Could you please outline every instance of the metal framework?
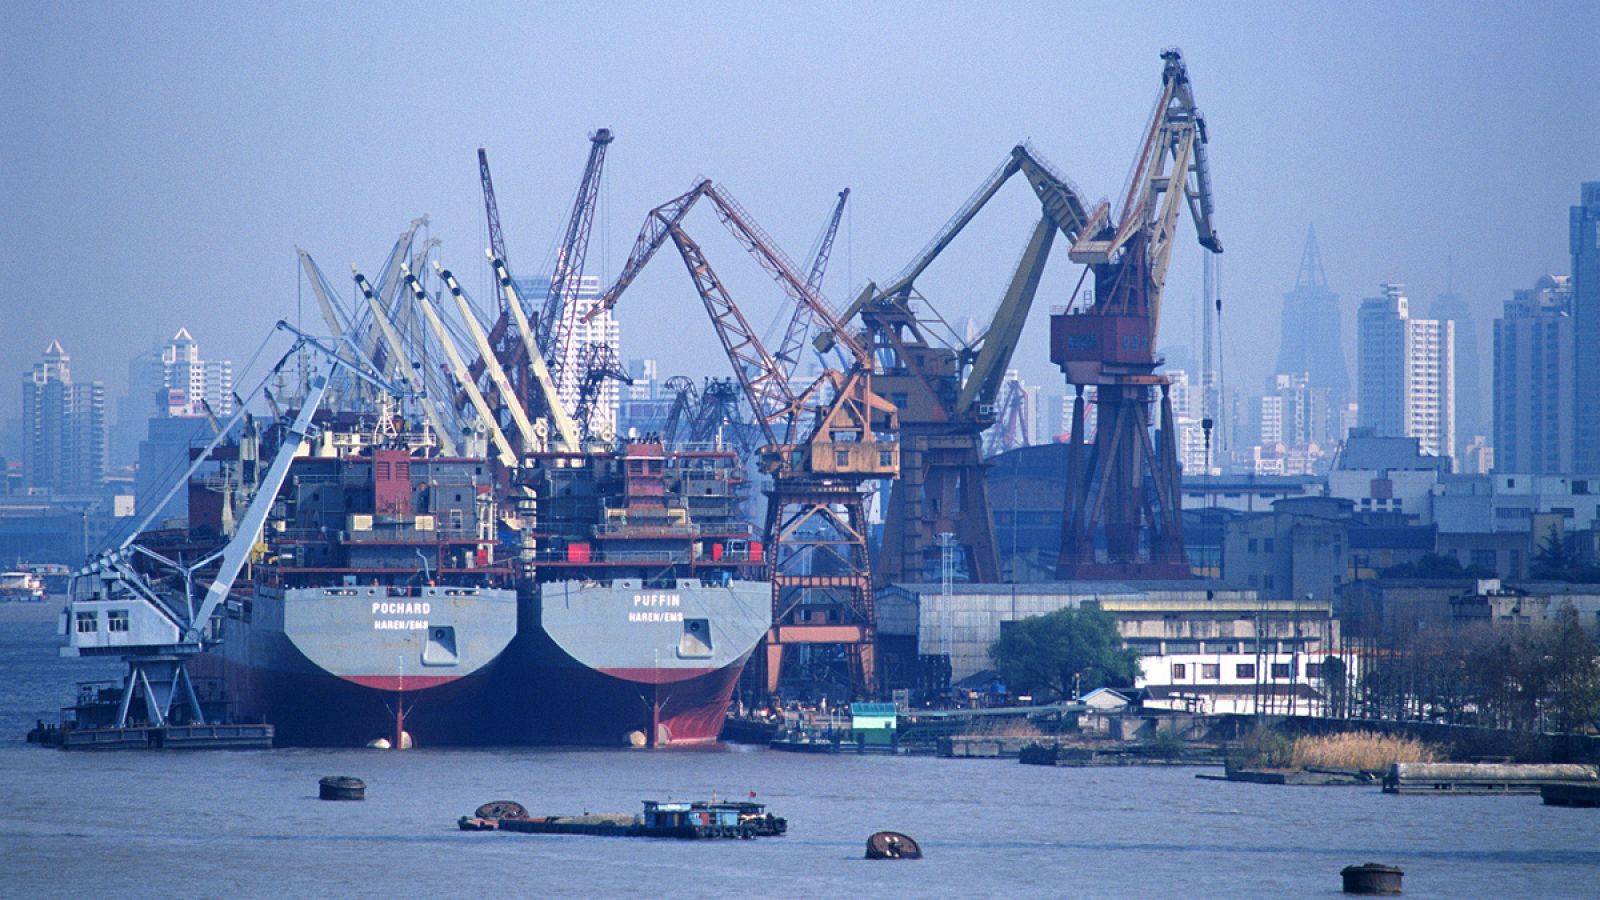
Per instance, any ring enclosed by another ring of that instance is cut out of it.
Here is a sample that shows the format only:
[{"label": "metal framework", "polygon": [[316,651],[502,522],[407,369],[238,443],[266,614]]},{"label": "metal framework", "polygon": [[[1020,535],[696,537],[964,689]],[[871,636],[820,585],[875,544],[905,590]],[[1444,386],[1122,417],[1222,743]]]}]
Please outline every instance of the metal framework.
[{"label": "metal framework", "polygon": [[[942,556],[939,534],[952,533],[965,579],[984,583],[1000,580],[998,553],[983,473],[982,434],[994,424],[997,395],[1035,296],[1056,233],[1075,240],[1089,216],[1076,188],[1027,144],[1019,144],[911,262],[883,290],[869,283],[842,317],[846,321],[859,317],[868,331],[877,391],[895,398],[899,413],[903,469],[890,494],[882,552],[876,574],[878,583],[931,580],[939,574]],[[965,342],[916,290],[914,283],[1012,177],[1021,173],[1041,203],[1041,217],[1033,228],[1022,257],[988,327],[975,341]],[[818,349],[828,349],[835,335],[824,332],[817,339]]]},{"label": "metal framework", "polygon": [[[1162,89],[1118,217],[1114,220],[1109,205],[1102,202],[1068,255],[1073,261],[1089,265],[1094,277],[1094,302],[1080,311],[1067,310],[1051,318],[1051,355],[1075,389],[1062,543],[1056,574],[1063,578],[1188,578],[1190,571],[1183,544],[1178,460],[1167,376],[1156,374],[1155,343],[1163,288],[1181,207],[1187,205],[1202,246],[1214,254],[1223,249],[1211,222],[1212,198],[1205,152],[1206,132],[1180,51],[1163,51]],[[1092,386],[1098,417],[1092,445],[1085,441],[1085,392]],[[1151,405],[1159,401],[1158,438],[1152,438]]]}]

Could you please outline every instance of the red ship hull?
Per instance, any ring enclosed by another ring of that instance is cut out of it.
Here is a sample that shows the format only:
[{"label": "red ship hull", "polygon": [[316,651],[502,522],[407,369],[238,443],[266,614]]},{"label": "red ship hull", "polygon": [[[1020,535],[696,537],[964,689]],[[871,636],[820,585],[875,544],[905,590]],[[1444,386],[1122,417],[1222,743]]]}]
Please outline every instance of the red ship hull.
[{"label": "red ship hull", "polygon": [[716,743],[748,654],[721,668],[683,669],[592,668],[573,658],[537,628],[520,633],[498,673],[497,684],[488,692],[509,715],[497,731],[496,740],[510,743],[616,745],[640,741],[657,747]]},{"label": "red ship hull", "polygon": [[190,667],[197,678],[217,677],[227,686],[233,716],[243,721],[265,721],[274,724],[277,746],[359,747],[380,738],[395,740],[397,704],[404,712],[403,727],[418,747],[479,744],[486,741],[484,699],[492,668],[456,678],[407,677],[404,681],[386,675],[347,680],[310,666],[294,670],[247,666],[212,653],[199,656]]}]

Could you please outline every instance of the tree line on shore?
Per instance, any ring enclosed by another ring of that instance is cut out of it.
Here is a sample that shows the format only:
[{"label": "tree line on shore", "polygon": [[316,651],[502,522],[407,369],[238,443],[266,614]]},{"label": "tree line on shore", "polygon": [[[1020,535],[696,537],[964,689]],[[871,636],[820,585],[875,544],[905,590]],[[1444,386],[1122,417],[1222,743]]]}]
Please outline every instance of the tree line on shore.
[{"label": "tree line on shore", "polygon": [[1583,625],[1576,610],[1568,604],[1549,621],[1512,627],[1483,624],[1427,628],[1390,627],[1374,638],[1354,640],[1343,656],[1360,660],[1354,678],[1339,657],[1330,657],[1323,670],[1330,716],[1448,723],[1538,732],[1584,733],[1600,729],[1600,669],[1594,634]]}]

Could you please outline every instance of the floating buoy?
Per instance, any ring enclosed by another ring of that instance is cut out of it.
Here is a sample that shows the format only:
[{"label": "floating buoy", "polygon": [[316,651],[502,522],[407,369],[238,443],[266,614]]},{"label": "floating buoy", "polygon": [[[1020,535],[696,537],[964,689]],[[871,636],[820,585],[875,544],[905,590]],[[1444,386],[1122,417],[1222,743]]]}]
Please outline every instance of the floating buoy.
[{"label": "floating buoy", "polygon": [[319,780],[319,797],[323,800],[349,800],[358,801],[364,799],[365,782],[360,779],[348,776],[328,776]]},{"label": "floating buoy", "polygon": [[919,859],[923,856],[919,846],[911,837],[897,832],[881,831],[870,836],[866,842],[866,859]]},{"label": "floating buoy", "polygon": [[482,804],[474,813],[474,818],[483,819],[528,818],[528,812],[525,807],[515,801],[503,800],[498,800]]},{"label": "floating buoy", "polygon": [[[395,748],[393,742],[387,737],[380,737],[366,743],[366,748],[373,749],[387,750]],[[405,750],[413,748],[413,742],[409,732],[402,731],[400,734],[401,743],[399,749]]]},{"label": "floating buoy", "polygon": [[1402,893],[1401,887],[1403,872],[1399,868],[1382,864],[1369,862],[1365,864],[1348,866],[1341,871],[1343,893],[1363,895],[1398,895]]}]

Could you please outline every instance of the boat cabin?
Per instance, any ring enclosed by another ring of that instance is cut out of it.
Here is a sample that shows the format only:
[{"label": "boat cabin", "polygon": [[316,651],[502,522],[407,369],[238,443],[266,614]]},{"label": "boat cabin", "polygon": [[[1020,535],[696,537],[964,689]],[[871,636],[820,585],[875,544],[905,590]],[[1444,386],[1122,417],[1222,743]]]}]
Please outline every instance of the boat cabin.
[{"label": "boat cabin", "polygon": [[644,801],[644,827],[649,828],[674,828],[690,826],[717,826],[736,827],[741,824],[742,817],[759,816],[764,812],[764,806],[760,804],[736,802],[672,801]]}]

